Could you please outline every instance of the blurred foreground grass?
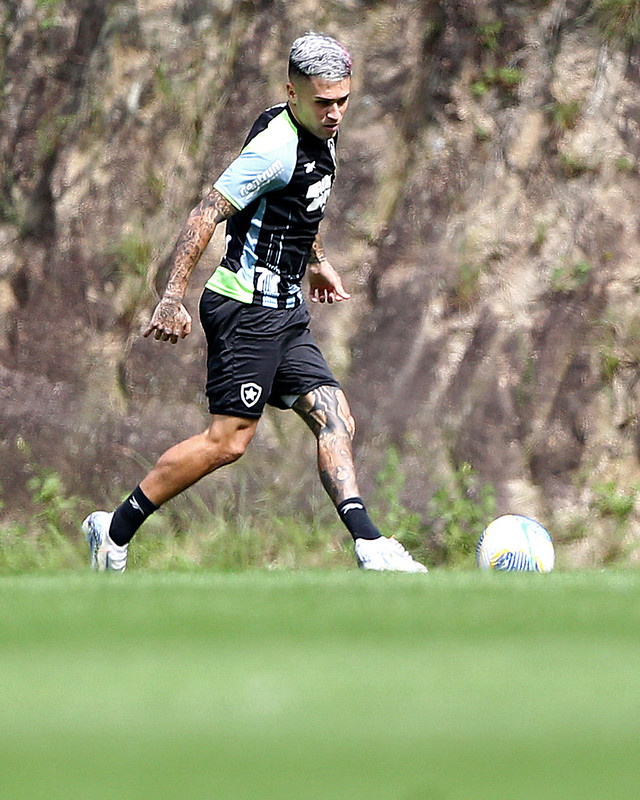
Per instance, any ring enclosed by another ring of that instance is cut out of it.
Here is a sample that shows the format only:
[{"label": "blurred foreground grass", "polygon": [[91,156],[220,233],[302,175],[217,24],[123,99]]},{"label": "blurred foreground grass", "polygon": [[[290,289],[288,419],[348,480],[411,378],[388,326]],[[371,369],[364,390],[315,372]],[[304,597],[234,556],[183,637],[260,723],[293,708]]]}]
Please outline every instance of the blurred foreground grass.
[{"label": "blurred foreground grass", "polygon": [[633,798],[640,783],[637,743],[640,737],[640,575],[629,572],[500,575],[440,570],[427,576],[359,573],[356,569],[335,571],[212,573],[132,572],[122,577],[74,574],[5,577],[0,580],[0,777],[0,796],[19,800],[45,798],[227,798],[235,800],[400,800]]}]

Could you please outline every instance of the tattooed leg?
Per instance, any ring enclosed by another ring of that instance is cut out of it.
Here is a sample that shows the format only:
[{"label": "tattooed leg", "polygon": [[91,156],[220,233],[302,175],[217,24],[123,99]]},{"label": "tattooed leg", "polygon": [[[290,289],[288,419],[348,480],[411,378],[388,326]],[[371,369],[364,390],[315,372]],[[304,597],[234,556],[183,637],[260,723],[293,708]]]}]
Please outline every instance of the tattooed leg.
[{"label": "tattooed leg", "polygon": [[336,506],[345,500],[359,495],[353,460],[351,443],[355,432],[355,424],[343,391],[333,386],[322,386],[298,398],[292,407],[306,423],[316,436],[318,449],[318,467],[322,484]]}]

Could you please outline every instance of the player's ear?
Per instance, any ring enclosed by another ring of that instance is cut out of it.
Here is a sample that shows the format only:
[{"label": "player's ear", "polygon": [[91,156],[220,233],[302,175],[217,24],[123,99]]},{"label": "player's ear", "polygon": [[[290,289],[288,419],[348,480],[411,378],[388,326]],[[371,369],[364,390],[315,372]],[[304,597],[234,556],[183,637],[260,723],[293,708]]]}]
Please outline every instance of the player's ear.
[{"label": "player's ear", "polygon": [[292,82],[288,82],[286,87],[287,91],[287,95],[289,102],[294,102],[295,104],[296,98],[296,91],[294,86]]}]

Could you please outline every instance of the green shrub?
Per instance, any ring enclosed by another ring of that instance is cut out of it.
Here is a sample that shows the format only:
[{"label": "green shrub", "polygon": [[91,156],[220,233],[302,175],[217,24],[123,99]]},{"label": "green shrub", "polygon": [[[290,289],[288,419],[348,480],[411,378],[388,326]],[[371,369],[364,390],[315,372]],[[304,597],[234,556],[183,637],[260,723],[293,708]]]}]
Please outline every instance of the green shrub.
[{"label": "green shrub", "polygon": [[603,481],[592,486],[593,493],[590,507],[600,519],[599,528],[604,535],[602,542],[603,550],[601,554],[602,562],[606,564],[619,563],[627,559],[632,549],[632,545],[627,538],[640,488],[639,484],[619,490],[616,480]]},{"label": "green shrub", "polygon": [[499,37],[505,24],[499,20],[497,21],[491,21],[482,23],[477,26],[476,31],[482,47],[494,53],[498,49],[499,43]]},{"label": "green shrub", "polygon": [[68,494],[60,476],[53,470],[34,467],[34,473],[27,483],[30,496],[30,506],[26,508],[22,519],[5,522],[0,528],[0,571],[19,572],[36,569],[45,570],[75,568],[85,563],[84,550],[80,545],[79,518],[81,502],[79,498]]},{"label": "green shrub", "polygon": [[640,5],[637,0],[595,0],[593,7],[593,12],[598,23],[605,40],[615,45],[629,48],[640,40]]},{"label": "green shrub", "polygon": [[439,541],[440,555],[442,562],[449,566],[472,566],[477,542],[486,525],[493,519],[495,512],[495,495],[493,486],[488,483],[482,485],[471,466],[465,462],[455,471],[452,486],[441,488],[433,494],[429,506],[430,513],[435,519],[434,530]]},{"label": "green shrub", "polygon": [[578,100],[573,100],[565,103],[559,103],[552,104],[547,107],[551,117],[554,129],[560,133],[575,128],[582,111],[582,101]]},{"label": "green shrub", "polygon": [[402,471],[400,454],[396,448],[392,446],[386,450],[383,464],[376,477],[376,488],[374,493],[372,505],[375,523],[385,535],[393,535],[406,544],[416,545],[421,542],[421,520],[418,514],[410,511],[406,508],[401,498],[405,483],[405,476]]},{"label": "green shrub", "polygon": [[524,79],[524,74],[523,70],[516,68],[491,66],[484,69],[480,77],[471,86],[472,93],[478,98],[483,96],[492,87],[498,87],[510,92],[514,90]]},{"label": "green shrub", "polygon": [[600,352],[600,375],[603,382],[610,384],[614,378],[620,366],[620,357],[615,352],[610,349],[605,349]]},{"label": "green shrub", "polygon": [[616,159],[615,164],[617,171],[624,173],[628,173],[633,171],[635,167],[635,161],[631,158],[627,156],[621,156]]},{"label": "green shrub", "polygon": [[118,242],[109,250],[109,254],[114,260],[122,277],[129,275],[140,277],[145,277],[153,256],[153,244],[142,230],[138,229],[130,233],[123,234]]},{"label": "green shrub", "polygon": [[619,523],[626,523],[628,519],[633,511],[638,493],[640,487],[633,487],[628,492],[618,491],[616,481],[612,480],[602,483],[598,483],[593,486],[594,497],[591,506],[603,517],[610,517]]},{"label": "green shrub", "polygon": [[586,260],[579,260],[575,262],[566,260],[554,268],[551,275],[551,286],[554,292],[562,294],[569,294],[577,290],[587,282],[591,273],[591,266]]}]

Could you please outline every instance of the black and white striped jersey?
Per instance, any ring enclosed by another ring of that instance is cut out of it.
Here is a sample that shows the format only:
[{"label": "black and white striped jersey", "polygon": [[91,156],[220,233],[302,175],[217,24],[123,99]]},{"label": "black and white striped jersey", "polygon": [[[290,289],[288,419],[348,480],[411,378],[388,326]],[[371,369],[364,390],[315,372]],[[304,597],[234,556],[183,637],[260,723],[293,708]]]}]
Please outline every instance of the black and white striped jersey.
[{"label": "black and white striped jersey", "polygon": [[302,302],[301,282],[309,256],[334,181],[336,166],[335,137],[325,141],[311,134],[296,121],[286,104],[269,108],[256,120],[239,155],[215,182],[214,188],[239,210],[227,222],[226,249],[222,262],[206,284],[209,289],[242,302],[276,308],[294,308]]}]

